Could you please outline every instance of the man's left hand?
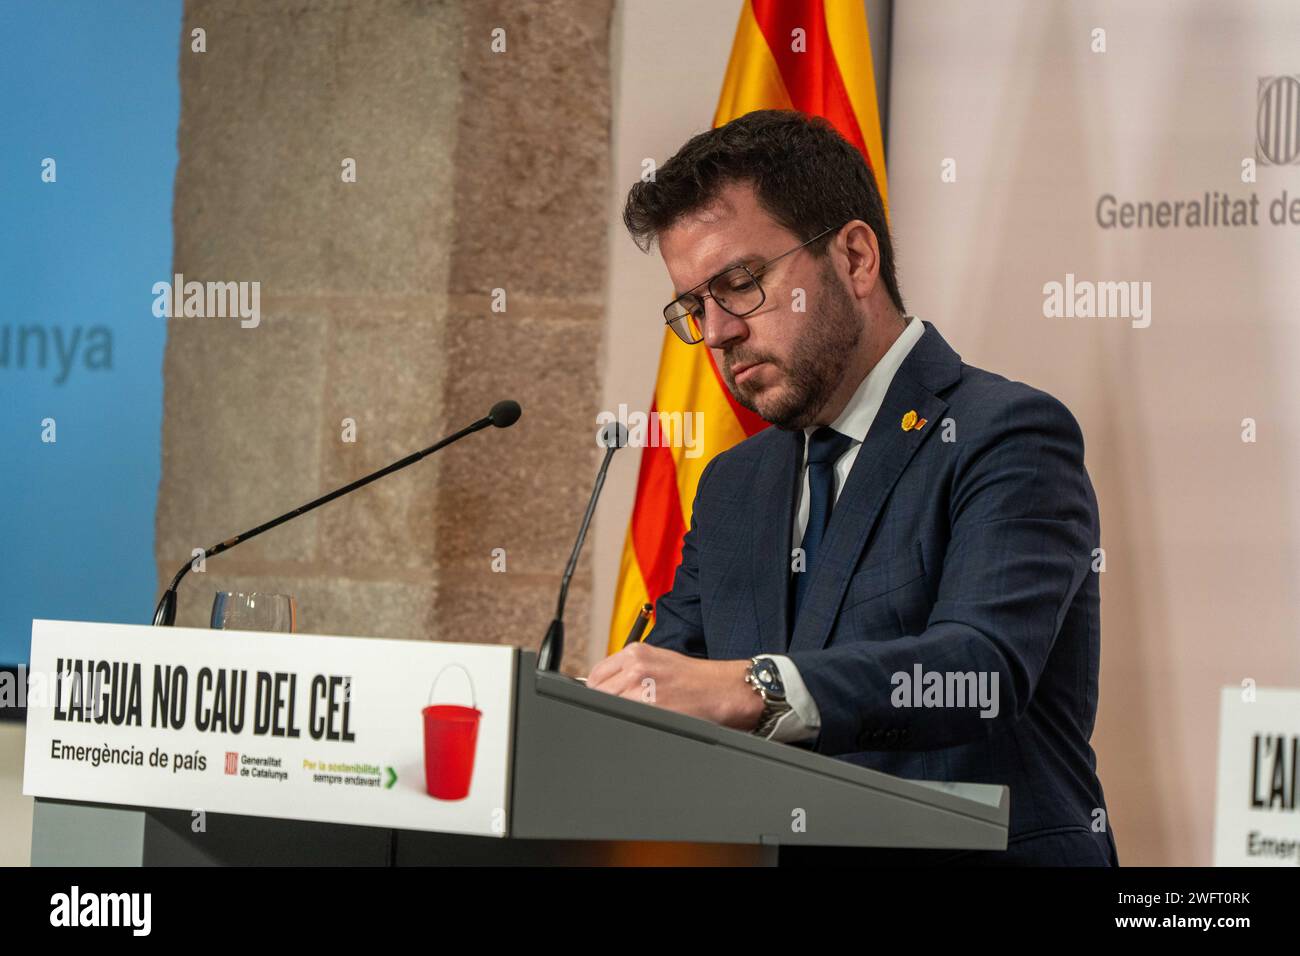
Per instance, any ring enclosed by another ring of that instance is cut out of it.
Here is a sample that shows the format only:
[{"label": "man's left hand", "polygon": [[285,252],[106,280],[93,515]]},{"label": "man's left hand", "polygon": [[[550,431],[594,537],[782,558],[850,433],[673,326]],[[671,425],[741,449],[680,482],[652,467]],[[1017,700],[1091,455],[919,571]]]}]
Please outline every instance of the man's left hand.
[{"label": "man's left hand", "polygon": [[744,678],[750,666],[750,660],[717,661],[693,657],[642,642],[633,644],[599,662],[592,670],[587,680],[587,687],[628,699],[652,704],[739,730],[750,731],[757,727],[763,708],[762,696]]}]

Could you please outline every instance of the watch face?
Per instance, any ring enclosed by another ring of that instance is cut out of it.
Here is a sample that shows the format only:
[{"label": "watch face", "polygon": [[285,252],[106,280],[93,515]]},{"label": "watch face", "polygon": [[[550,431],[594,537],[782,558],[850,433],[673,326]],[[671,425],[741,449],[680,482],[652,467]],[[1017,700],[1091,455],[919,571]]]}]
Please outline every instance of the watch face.
[{"label": "watch face", "polygon": [[751,671],[757,684],[762,687],[766,694],[783,699],[785,693],[779,672],[774,662],[766,658],[759,658],[756,663],[752,666]]}]

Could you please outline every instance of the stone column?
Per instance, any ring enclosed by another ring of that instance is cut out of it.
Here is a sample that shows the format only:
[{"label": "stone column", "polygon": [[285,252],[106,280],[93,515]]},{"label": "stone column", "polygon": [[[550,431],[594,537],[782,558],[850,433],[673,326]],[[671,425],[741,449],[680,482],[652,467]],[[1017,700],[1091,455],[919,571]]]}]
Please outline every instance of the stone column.
[{"label": "stone column", "polygon": [[[216,590],[263,590],[296,595],[301,632],[536,645],[550,618],[557,584],[600,455],[595,443],[609,185],[609,0],[548,2],[303,0],[293,3],[188,1],[183,23],[174,268],[188,282],[259,282],[261,315],[255,328],[235,317],[175,317],[167,320],[163,452],[156,546],[161,588],[189,554],[394,460],[485,414],[500,397],[520,400],[525,413],[515,428],[489,431],[211,560],[182,585],[178,624],[204,626]],[[568,663],[582,664],[588,630],[591,571],[584,563],[570,591]],[[191,49],[195,29],[203,29],[206,53]],[[355,162],[355,182],[344,181],[348,160]]]}]

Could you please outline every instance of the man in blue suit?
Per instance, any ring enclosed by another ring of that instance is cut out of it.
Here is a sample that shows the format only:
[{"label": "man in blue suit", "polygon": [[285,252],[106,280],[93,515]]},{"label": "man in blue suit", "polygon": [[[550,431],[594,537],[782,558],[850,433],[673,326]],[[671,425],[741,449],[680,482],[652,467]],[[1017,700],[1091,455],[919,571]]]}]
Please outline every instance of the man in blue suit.
[{"label": "man in blue suit", "polygon": [[1082,432],[1068,410],[1047,393],[964,364],[932,324],[906,314],[895,277],[892,246],[878,189],[863,156],[824,122],[790,111],[759,111],[693,138],[649,180],[631,188],[624,222],[644,250],[657,242],[677,292],[664,317],[684,342],[705,344],[735,400],[774,425],[712,459],[702,475],[672,589],[657,602],[655,627],[645,641],[606,658],[592,670],[588,686],[718,722],[905,778],[1004,784],[1012,789],[1009,849],[996,853],[782,849],[782,863],[821,862],[1115,865],[1118,861],[1090,739],[1097,706],[1100,645],[1097,502],[1085,468]]}]

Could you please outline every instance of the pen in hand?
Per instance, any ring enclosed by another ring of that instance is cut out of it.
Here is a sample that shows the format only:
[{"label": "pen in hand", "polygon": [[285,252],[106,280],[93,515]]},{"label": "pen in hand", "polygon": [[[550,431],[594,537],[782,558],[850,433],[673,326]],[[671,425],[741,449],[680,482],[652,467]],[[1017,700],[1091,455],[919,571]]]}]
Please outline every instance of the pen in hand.
[{"label": "pen in hand", "polygon": [[[646,630],[653,611],[653,604],[645,603],[640,610],[624,643],[624,648],[640,641]],[[576,677],[575,680],[585,685],[588,679],[581,677]]]},{"label": "pen in hand", "polygon": [[653,612],[653,604],[646,602],[641,608],[624,643],[625,648],[634,643],[640,642],[646,630]]}]

